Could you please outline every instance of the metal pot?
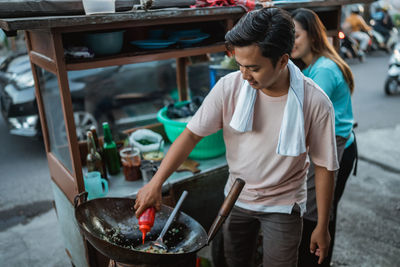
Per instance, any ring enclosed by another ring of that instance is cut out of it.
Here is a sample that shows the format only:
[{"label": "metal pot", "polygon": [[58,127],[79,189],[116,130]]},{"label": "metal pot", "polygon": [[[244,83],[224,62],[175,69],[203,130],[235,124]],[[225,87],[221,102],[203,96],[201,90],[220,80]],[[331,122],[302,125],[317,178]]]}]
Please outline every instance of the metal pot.
[{"label": "metal pot", "polygon": [[[178,267],[180,263],[194,262],[197,252],[209,243],[213,238],[230,212],[240,193],[245,183],[242,179],[237,178],[229,193],[221,207],[217,217],[212,225],[208,234],[198,222],[183,212],[179,212],[175,220],[166,234],[164,238],[169,249],[169,254],[149,253],[134,249],[142,243],[141,233],[138,228],[138,221],[135,215],[134,206],[135,200],[128,198],[104,198],[94,199],[83,203],[78,206],[79,194],[75,199],[75,216],[82,234],[96,249],[109,258],[118,262],[130,264],[163,265],[173,264]],[[161,231],[173,209],[162,204],[161,210],[156,213],[155,222],[153,227],[147,236],[148,240],[155,240]]]}]

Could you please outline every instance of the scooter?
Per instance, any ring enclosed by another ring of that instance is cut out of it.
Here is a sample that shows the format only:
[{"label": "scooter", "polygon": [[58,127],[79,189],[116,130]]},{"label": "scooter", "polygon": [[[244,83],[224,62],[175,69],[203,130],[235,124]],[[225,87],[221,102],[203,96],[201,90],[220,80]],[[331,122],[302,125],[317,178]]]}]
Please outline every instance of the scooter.
[{"label": "scooter", "polygon": [[373,50],[383,50],[389,53],[394,49],[395,45],[399,42],[399,38],[398,33],[399,35],[398,29],[395,27],[392,28],[389,33],[389,38],[385,41],[384,35],[380,32],[378,28],[375,27],[376,23],[374,19],[370,19],[370,23],[373,27],[373,30],[371,30],[372,46]]},{"label": "scooter", "polygon": [[344,59],[358,59],[362,62],[364,59],[363,55],[360,52],[358,48],[358,43],[353,39],[342,31],[339,31],[338,35],[340,43],[340,48],[339,52],[340,56]]},{"label": "scooter", "polygon": [[393,27],[390,33],[390,36],[387,42],[386,43],[387,47],[393,51],[396,45],[396,44],[400,42],[399,36],[399,32],[397,28],[395,27]]},{"label": "scooter", "polygon": [[369,34],[371,39],[368,45],[368,52],[371,52],[381,50],[389,53],[389,50],[387,49],[383,35],[381,34],[377,31],[373,29],[369,31]]},{"label": "scooter", "polygon": [[391,95],[400,94],[400,43],[398,43],[395,47],[391,56],[389,63],[388,75],[385,82],[384,90],[387,95]]}]

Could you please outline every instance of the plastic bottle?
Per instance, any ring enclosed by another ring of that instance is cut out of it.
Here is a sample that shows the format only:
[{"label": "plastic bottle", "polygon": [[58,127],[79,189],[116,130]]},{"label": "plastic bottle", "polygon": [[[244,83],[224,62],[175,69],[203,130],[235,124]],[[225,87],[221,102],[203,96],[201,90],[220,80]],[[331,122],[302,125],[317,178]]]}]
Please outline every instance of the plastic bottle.
[{"label": "plastic bottle", "polygon": [[100,144],[98,137],[96,127],[91,125],[90,130],[92,133],[94,142],[96,147],[96,151],[100,154],[102,161],[102,178],[108,180],[106,167],[106,163],[104,157],[104,153],[101,145]]},{"label": "plastic bottle", "polygon": [[86,159],[86,164],[88,172],[96,171],[100,172],[102,177],[104,177],[103,169],[102,164],[102,160],[101,156],[96,150],[96,148],[92,133],[93,132],[89,131],[87,133],[87,141],[88,153]]},{"label": "plastic bottle", "polygon": [[147,209],[140,215],[139,220],[139,229],[142,233],[142,241],[144,245],[146,233],[150,231],[154,224],[155,214],[155,209],[152,207],[151,207]]},{"label": "plastic bottle", "polygon": [[120,163],[118,151],[115,143],[112,139],[111,131],[107,122],[103,122],[104,143],[103,150],[105,158],[106,164],[109,174],[114,175],[119,173],[120,171]]}]

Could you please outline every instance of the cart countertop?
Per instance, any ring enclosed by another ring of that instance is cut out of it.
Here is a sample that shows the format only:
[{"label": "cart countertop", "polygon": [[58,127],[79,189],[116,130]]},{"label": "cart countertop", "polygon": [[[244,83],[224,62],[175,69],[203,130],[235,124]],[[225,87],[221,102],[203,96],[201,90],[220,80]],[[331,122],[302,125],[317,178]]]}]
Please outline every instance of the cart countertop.
[{"label": "cart countertop", "polygon": [[[19,30],[33,30],[57,28],[70,27],[77,27],[85,25],[97,25],[127,22],[161,20],[166,22],[170,19],[177,18],[184,19],[202,18],[224,16],[240,16],[246,12],[242,7],[237,6],[235,7],[216,7],[194,8],[170,8],[150,10],[146,11],[142,10],[126,11],[106,14],[86,15],[52,16],[27,17],[13,18],[0,18],[0,28],[6,31],[11,32]],[[302,7],[327,7],[338,6],[357,3],[371,3],[376,0],[290,0],[285,1],[274,1],[275,6],[292,9]]]},{"label": "cart countertop", "polygon": [[[210,159],[196,160],[199,164],[198,169],[200,169],[200,172],[195,174],[189,171],[175,172],[164,182],[163,187],[163,191],[168,190],[172,185],[176,183],[187,182],[193,179],[196,179],[203,175],[208,175],[209,173],[222,168],[227,168],[227,162],[224,154],[218,157]],[[106,197],[136,197],[137,191],[147,183],[144,180],[140,179],[136,181],[126,181],[123,174],[122,169],[120,174],[109,177],[109,186],[110,190]]]}]

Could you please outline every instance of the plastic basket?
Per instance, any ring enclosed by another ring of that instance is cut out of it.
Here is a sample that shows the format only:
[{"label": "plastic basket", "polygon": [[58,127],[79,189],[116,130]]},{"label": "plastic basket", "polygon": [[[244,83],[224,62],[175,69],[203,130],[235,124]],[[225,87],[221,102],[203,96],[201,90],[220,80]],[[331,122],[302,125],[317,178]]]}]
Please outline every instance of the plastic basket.
[{"label": "plastic basket", "polygon": [[228,69],[224,68],[219,65],[210,65],[209,68],[210,85],[210,89],[213,88],[220,78],[232,72],[233,72],[237,71],[233,69]]},{"label": "plastic basket", "polygon": [[[222,130],[215,133],[205,137],[199,142],[190,154],[189,157],[193,159],[206,159],[216,157],[221,155],[225,153],[225,147]],[[158,111],[157,117],[158,121],[162,123],[164,127],[166,134],[171,143],[181,134],[186,127],[187,123],[185,122],[181,122],[169,119],[166,115],[167,107],[165,107]],[[174,105],[178,107],[183,105],[188,102],[187,101],[179,102]]]}]

